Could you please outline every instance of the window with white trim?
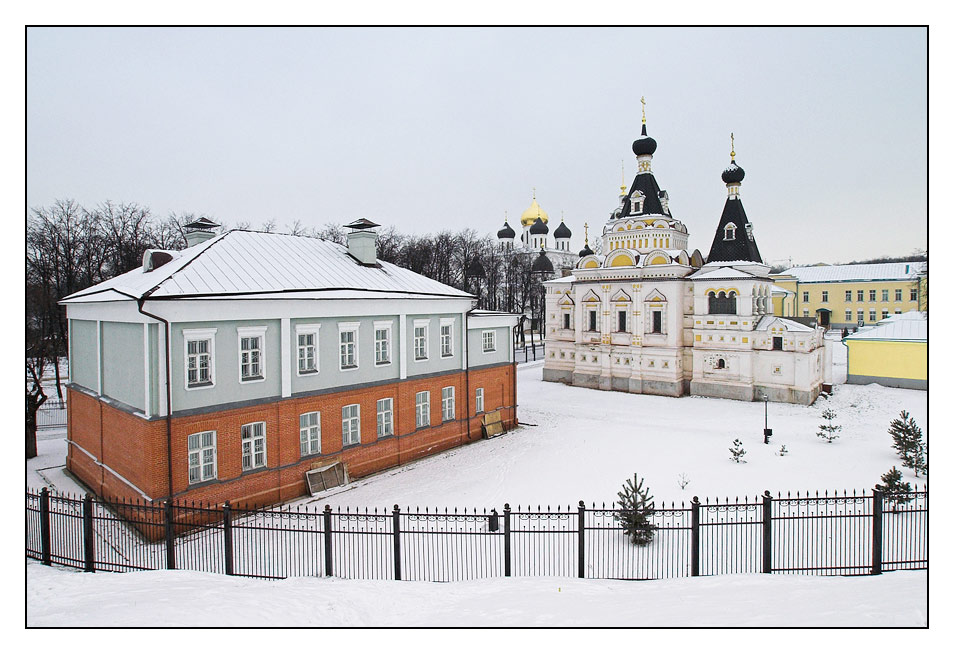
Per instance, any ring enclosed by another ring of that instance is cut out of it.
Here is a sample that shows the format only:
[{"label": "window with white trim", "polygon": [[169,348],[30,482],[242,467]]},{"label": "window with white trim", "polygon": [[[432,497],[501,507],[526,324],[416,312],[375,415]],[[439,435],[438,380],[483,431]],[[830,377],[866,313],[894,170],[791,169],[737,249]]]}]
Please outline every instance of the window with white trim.
[{"label": "window with white trim", "polygon": [[187,389],[213,386],[215,378],[214,363],[214,337],[216,330],[183,330],[183,335],[185,342],[185,380]]},{"label": "window with white trim", "polygon": [[424,360],[428,358],[428,321],[419,321],[415,320],[414,325],[413,345],[414,349],[414,355],[416,360]]},{"label": "window with white trim", "polygon": [[339,323],[339,353],[340,357],[339,361],[341,370],[350,369],[354,369],[358,367],[358,327],[359,323]]},{"label": "window with white trim", "polygon": [[442,421],[449,421],[455,419],[455,387],[451,386],[442,388],[441,394],[442,406]]},{"label": "window with white trim", "polygon": [[310,325],[296,325],[297,351],[298,363],[297,365],[298,375],[316,374],[319,370],[319,362],[318,349],[320,324],[312,324]]},{"label": "window with white trim", "polygon": [[870,322],[874,322],[877,320],[877,316],[876,309],[869,309],[869,320]]},{"label": "window with white trim", "polygon": [[909,297],[910,301],[917,301],[918,297],[918,290],[916,287],[910,289],[910,295]]},{"label": "window with white trim", "polygon": [[321,438],[320,413],[319,411],[305,413],[300,415],[300,448],[301,456],[320,453],[321,449]]},{"label": "window with white trim", "polygon": [[393,398],[382,398],[377,401],[377,437],[380,438],[393,435]]},{"label": "window with white trim", "polygon": [[845,319],[848,323],[852,321],[852,310],[850,309],[846,309],[845,312]]},{"label": "window with white trim", "polygon": [[822,303],[826,303],[829,301],[828,298],[828,291],[822,291],[822,297],[821,299]]},{"label": "window with white trim", "polygon": [[392,321],[382,322],[377,320],[374,324],[375,334],[375,365],[387,365],[391,363],[391,345]]},{"label": "window with white trim", "polygon": [[882,320],[888,318],[890,314],[888,309],[883,309],[881,313],[881,316]]},{"label": "window with white trim", "polygon": [[430,396],[429,391],[421,391],[416,394],[415,402],[416,406],[416,428],[421,428],[430,425]]},{"label": "window with white trim", "polygon": [[728,223],[723,230],[725,231],[724,240],[727,241],[735,240],[736,225],[732,223]]},{"label": "window with white trim", "polygon": [[265,422],[261,421],[253,423],[242,425],[241,429],[242,445],[242,467],[243,471],[247,471],[266,466],[266,431]]},{"label": "window with white trim", "polygon": [[896,302],[898,302],[902,301],[902,289],[895,289],[895,293],[894,298]]},{"label": "window with white trim", "polygon": [[852,291],[850,290],[846,290],[845,293],[845,301],[848,302],[852,301]]},{"label": "window with white trim", "polygon": [[856,301],[859,302],[863,302],[864,300],[864,293],[863,289],[858,289],[856,292]]},{"label": "window with white trim", "polygon": [[239,340],[240,366],[240,382],[260,381],[265,379],[265,362],[264,337],[267,327],[242,327],[237,329]]},{"label": "window with white trim", "polygon": [[876,300],[876,290],[869,290],[869,302],[875,302]]},{"label": "window with white trim", "polygon": [[889,293],[888,289],[882,289],[881,296],[881,301],[884,302],[888,302],[889,300]]},{"label": "window with white trim", "polygon": [[189,472],[189,484],[198,483],[216,478],[216,431],[205,431],[187,436]]},{"label": "window with white trim", "polygon": [[441,357],[450,357],[454,355],[453,346],[453,327],[455,322],[453,318],[442,318],[440,324],[440,339]]},{"label": "window with white trim", "polygon": [[486,353],[496,351],[496,330],[484,330],[482,333],[482,351]]},{"label": "window with white trim", "polygon": [[354,445],[360,443],[360,405],[356,404],[353,404],[342,407],[342,446]]},{"label": "window with white trim", "polygon": [[484,411],[484,388],[477,388],[475,392],[475,413],[480,413]]}]

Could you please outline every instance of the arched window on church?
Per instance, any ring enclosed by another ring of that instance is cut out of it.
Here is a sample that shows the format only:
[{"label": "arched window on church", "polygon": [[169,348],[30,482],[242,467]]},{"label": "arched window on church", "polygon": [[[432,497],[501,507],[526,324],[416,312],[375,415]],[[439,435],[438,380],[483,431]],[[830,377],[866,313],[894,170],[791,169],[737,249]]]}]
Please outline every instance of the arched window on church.
[{"label": "arched window on church", "polygon": [[711,291],[708,295],[709,314],[736,314],[737,308],[737,298],[735,291],[729,291],[728,297],[724,291],[720,291],[718,295]]},{"label": "arched window on church", "polygon": [[726,365],[725,364],[725,360],[721,358],[719,359],[718,359],[715,367],[718,369],[725,369]]},{"label": "arched window on church", "polygon": [[728,223],[725,227],[725,233],[724,240],[728,241],[735,240],[736,226],[732,223]]}]

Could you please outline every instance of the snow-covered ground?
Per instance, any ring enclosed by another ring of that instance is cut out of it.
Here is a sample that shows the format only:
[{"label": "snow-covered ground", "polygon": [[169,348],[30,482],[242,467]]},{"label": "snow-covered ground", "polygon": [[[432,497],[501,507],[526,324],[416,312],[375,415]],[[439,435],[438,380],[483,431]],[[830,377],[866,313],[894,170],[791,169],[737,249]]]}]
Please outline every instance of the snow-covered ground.
[{"label": "snow-covered ground", "polygon": [[927,622],[926,572],[920,571],[894,572],[875,577],[829,578],[775,575],[741,575],[634,582],[561,578],[512,578],[450,583],[367,581],[313,578],[266,581],[184,571],[131,572],[122,574],[73,572],[29,562],[27,566],[27,626],[233,626],[299,626],[303,627],[420,626],[564,627],[627,626],[925,626]]}]

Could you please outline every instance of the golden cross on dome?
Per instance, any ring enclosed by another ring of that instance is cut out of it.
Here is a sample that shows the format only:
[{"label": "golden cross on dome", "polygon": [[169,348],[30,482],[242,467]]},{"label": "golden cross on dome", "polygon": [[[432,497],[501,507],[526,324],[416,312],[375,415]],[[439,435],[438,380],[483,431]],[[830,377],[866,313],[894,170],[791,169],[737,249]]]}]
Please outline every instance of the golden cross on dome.
[{"label": "golden cross on dome", "polygon": [[625,160],[621,159],[621,184],[620,188],[621,192],[625,192],[626,188],[625,179]]},{"label": "golden cross on dome", "polygon": [[730,133],[731,145],[731,152],[730,157],[734,160],[735,155],[734,146],[734,133]]},{"label": "golden cross on dome", "polygon": [[588,223],[584,222],[585,234],[585,245],[589,246],[588,245]]},{"label": "golden cross on dome", "polygon": [[645,108],[646,103],[645,98],[643,95],[640,100],[642,104],[642,123],[644,124],[646,123]]},{"label": "golden cross on dome", "polygon": [[533,199],[534,201],[535,199],[535,187],[532,187]]}]

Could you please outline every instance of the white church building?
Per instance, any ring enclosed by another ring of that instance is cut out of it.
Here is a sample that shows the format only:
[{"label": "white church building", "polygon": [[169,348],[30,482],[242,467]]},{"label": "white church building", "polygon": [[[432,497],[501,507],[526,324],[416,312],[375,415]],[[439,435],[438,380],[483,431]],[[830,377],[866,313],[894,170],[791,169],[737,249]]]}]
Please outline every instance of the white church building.
[{"label": "white church building", "polygon": [[740,187],[745,173],[735,162],[734,146],[730,164],[721,175],[729,193],[707,257],[697,249],[689,252],[687,228],[670,211],[668,194],[658,187],[651,166],[657,142],[647,135],[644,115],[641,136],[632,144],[639,168],[630,189],[621,193],[619,203],[602,230],[601,254],[582,253],[571,274],[546,283],[546,347],[543,380],[599,389],[672,396],[697,395],[752,401],[761,399],[810,405],[831,377],[830,350],[824,346],[824,330],[774,316],[772,304],[773,283],[759,253],[751,225],[741,204]]}]

